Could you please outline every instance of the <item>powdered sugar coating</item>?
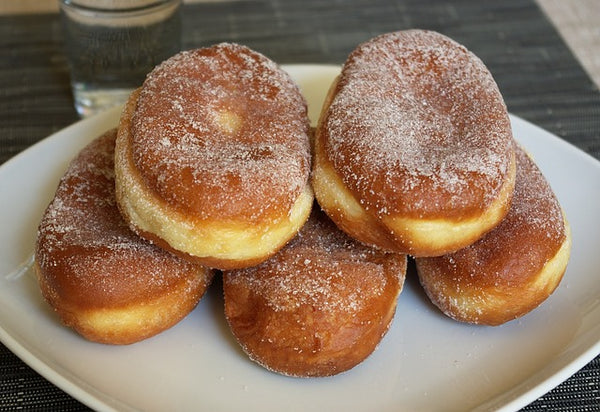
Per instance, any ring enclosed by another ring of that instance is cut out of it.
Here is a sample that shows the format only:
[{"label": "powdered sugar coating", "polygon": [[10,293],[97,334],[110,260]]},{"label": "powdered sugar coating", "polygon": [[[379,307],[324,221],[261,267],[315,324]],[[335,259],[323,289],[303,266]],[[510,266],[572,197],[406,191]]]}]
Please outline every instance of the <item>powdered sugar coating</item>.
[{"label": "powdered sugar coating", "polygon": [[[464,282],[472,287],[485,288],[483,287],[517,284],[539,272],[546,262],[556,254],[566,238],[566,230],[562,210],[557,199],[548,183],[533,161],[522,148],[518,148],[516,153],[517,157],[517,173],[515,191],[511,207],[505,219],[494,229],[473,245],[440,259],[449,263],[451,267],[460,267],[464,273],[457,285]],[[493,270],[481,270],[488,265]]]},{"label": "powdered sugar coating", "polygon": [[387,253],[368,248],[346,236],[319,209],[314,209],[311,217],[296,237],[283,249],[267,261],[256,267],[222,273],[225,302],[225,314],[234,335],[250,358],[270,370],[287,375],[301,377],[334,375],[354,367],[372,353],[387,331],[395,313],[396,302],[403,285],[406,269],[406,255]]},{"label": "powdered sugar coating", "polygon": [[306,104],[298,88],[288,75],[266,57],[243,46],[232,44],[220,44],[213,47],[182,52],[161,64],[149,74],[142,88],[131,126],[133,160],[148,187],[178,210],[200,219],[223,218],[240,218],[258,221],[266,214],[281,215],[287,213],[307,183],[310,166],[309,127]]},{"label": "powdered sugar coating", "polygon": [[[521,147],[516,150],[517,172],[514,196],[508,214],[499,225],[474,244],[451,254],[433,258],[417,258],[417,265],[420,279],[432,301],[451,317],[478,323],[498,324],[497,319],[507,320],[507,316],[519,316],[535,307],[553,291],[562,277],[562,273],[548,273],[549,279],[537,280],[541,272],[568,242],[568,231],[562,209],[550,186],[534,162]],[[568,261],[568,249],[565,256]]]},{"label": "powdered sugar coating", "polygon": [[346,61],[332,101],[320,127],[327,156],[348,188],[353,191],[365,209],[381,216],[399,214],[417,217],[452,217],[486,209],[497,196],[509,173],[513,153],[511,127],[504,102],[496,84],[484,64],[463,46],[438,33],[420,30],[408,30],[379,36],[357,47]]},{"label": "powdered sugar coating", "polygon": [[36,261],[45,282],[52,287],[52,292],[72,305],[87,307],[123,306],[146,301],[164,293],[174,286],[185,282],[191,295],[198,296],[199,290],[204,291],[210,280],[209,272],[200,266],[188,263],[141,239],[130,230],[120,214],[115,201],[114,172],[114,148],[117,130],[112,130],[87,146],[72,162],[59,184],[54,198],[47,208],[39,226],[36,248]]},{"label": "powdered sugar coating", "polygon": [[329,313],[344,312],[350,314],[355,314],[363,310],[370,302],[379,298],[388,289],[399,291],[403,283],[406,269],[406,259],[404,255],[383,252],[363,245],[347,236],[319,211],[313,211],[312,216],[294,239],[272,258],[258,266],[231,272],[226,274],[226,283],[230,285],[241,285],[262,300],[275,312],[283,311],[292,312],[305,305],[319,311]]}]

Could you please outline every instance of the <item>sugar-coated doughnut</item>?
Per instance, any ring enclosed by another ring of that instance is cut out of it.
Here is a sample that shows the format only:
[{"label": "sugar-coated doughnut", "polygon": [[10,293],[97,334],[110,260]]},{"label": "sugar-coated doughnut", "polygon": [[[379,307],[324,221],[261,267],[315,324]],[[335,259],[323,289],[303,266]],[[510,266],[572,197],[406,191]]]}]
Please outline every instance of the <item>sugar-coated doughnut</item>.
[{"label": "sugar-coated doughnut", "polygon": [[326,98],[316,132],[312,182],[318,202],[339,227],[360,241],[388,250],[420,256],[435,256],[453,251],[472,243],[499,223],[507,212],[514,187],[515,165],[511,126],[504,101],[492,76],[480,59],[461,45],[438,33],[421,30],[408,30],[381,35],[358,46],[349,56]]},{"label": "sugar-coated doughnut", "polygon": [[234,44],[220,44],[211,47],[181,52],[156,67],[148,76],[141,88],[131,95],[120,121],[116,153],[117,201],[122,212],[136,232],[164,248],[211,267],[227,269],[251,266],[268,258],[294,236],[309,216],[313,201],[312,189],[308,183],[311,159],[306,102],[290,76],[265,56],[246,47]]},{"label": "sugar-coated doughnut", "polygon": [[256,267],[223,272],[223,281],[226,318],[235,337],[252,360],[272,371],[296,377],[311,377],[335,375],[354,367],[372,353],[388,329],[394,315],[398,296],[402,288],[406,271],[406,255],[383,252],[363,245],[344,234],[316,207],[307,223],[290,243],[270,259]]},{"label": "sugar-coated doughnut", "polygon": [[114,183],[114,153],[116,130],[112,130],[90,143],[72,162],[59,184],[54,198],[47,208],[39,226],[35,252],[35,268],[43,296],[54,309],[64,323],[89,340],[108,344],[129,344],[152,336],[172,326],[184,317],[196,306],[212,279],[212,271],[199,265],[190,263],[143,240],[129,230],[116,205]]},{"label": "sugar-coated doughnut", "polygon": [[498,325],[522,316],[540,305],[558,286],[566,269],[570,254],[571,236],[566,218],[553,191],[534,162],[521,148],[517,148],[517,171],[515,192],[509,213],[501,224],[474,244],[446,256],[416,259],[417,271],[422,285],[433,303],[449,316],[457,320],[477,324]]}]

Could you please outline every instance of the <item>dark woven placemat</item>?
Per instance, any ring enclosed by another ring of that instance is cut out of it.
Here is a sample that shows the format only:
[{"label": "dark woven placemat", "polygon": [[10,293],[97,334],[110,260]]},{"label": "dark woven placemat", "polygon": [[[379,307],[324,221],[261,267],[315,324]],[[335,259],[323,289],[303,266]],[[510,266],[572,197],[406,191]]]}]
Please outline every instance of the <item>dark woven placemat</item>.
[{"label": "dark woven placemat", "polygon": [[[319,0],[275,0],[215,2],[185,7],[183,48],[192,48],[224,41],[240,42],[264,53],[280,63],[342,63],[347,55],[358,43],[384,32],[416,27],[437,30],[466,45],[488,65],[502,91],[510,111],[558,135],[600,159],[600,95],[549,22],[532,0],[480,1],[409,0],[400,2],[388,1],[352,0],[327,2]],[[57,15],[0,17],[0,164],[35,142],[77,120],[76,114],[72,107],[66,63],[61,47],[62,41]],[[33,410],[75,411],[87,408],[48,382],[23,363],[4,346],[0,344],[0,411]],[[528,411],[600,411],[600,358],[596,358],[567,381],[524,409]]]}]

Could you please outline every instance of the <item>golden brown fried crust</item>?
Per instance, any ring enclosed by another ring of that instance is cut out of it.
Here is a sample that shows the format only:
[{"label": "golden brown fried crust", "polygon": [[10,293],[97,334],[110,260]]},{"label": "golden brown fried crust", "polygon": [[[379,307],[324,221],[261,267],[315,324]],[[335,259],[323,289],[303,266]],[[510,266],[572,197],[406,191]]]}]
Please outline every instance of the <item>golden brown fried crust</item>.
[{"label": "golden brown fried crust", "polygon": [[261,220],[262,216],[277,216],[291,207],[306,183],[310,167],[307,108],[299,89],[287,74],[266,57],[243,46],[232,44],[221,44],[210,47],[183,52],[167,60],[150,73],[141,89],[130,124],[132,158],[149,189],[155,192],[174,208],[198,218]]},{"label": "golden brown fried crust", "polygon": [[182,255],[220,269],[242,267],[265,260],[280,248],[293,236],[309,216],[313,195],[308,182],[310,167],[309,127],[306,104],[297,86],[287,74],[266,57],[243,46],[232,44],[220,44],[212,47],[183,52],[167,60],[150,73],[142,87],[132,95],[120,120],[116,159],[117,177],[117,198],[123,214],[138,233]]},{"label": "golden brown fried crust", "polygon": [[[501,95],[490,73],[481,61],[462,46],[440,34],[421,30],[409,30],[379,36],[357,47],[350,55],[326,100],[316,133],[313,181],[317,199],[331,217],[337,212],[323,196],[332,196],[319,180],[324,172],[329,174],[328,180],[337,180],[366,215],[363,226],[354,228],[350,234],[360,239],[360,232],[371,231],[375,235],[370,243],[379,247],[424,256],[438,255],[463,247],[494,227],[506,214],[514,185],[514,153],[510,120]],[[481,227],[467,230],[457,230],[458,234],[446,237],[451,244],[427,245],[410,233],[400,233],[404,227],[423,223],[443,224],[432,232],[450,230],[453,223],[460,223],[480,220]],[[468,236],[463,242],[460,237],[463,232]],[[369,222],[379,222],[379,228]]]},{"label": "golden brown fried crust", "polygon": [[114,153],[116,130],[111,130],[88,145],[72,162],[60,182],[53,200],[46,210],[39,227],[35,256],[37,273],[42,294],[59,315],[63,322],[90,340],[106,343],[123,344],[139,341],[162,331],[178,322],[193,309],[206,290],[212,277],[212,272],[204,267],[189,263],[141,239],[130,230],[116,207],[114,181]]},{"label": "golden brown fried crust", "polygon": [[429,297],[444,313],[457,320],[479,324],[498,325],[524,315],[542,303],[558,286],[566,269],[570,251],[571,241],[569,227],[563,212],[551,188],[533,161],[522,149],[517,148],[517,177],[514,198],[508,214],[501,224],[473,245],[446,256],[416,259],[419,277]]},{"label": "golden brown fried crust", "polygon": [[354,367],[372,353],[388,329],[394,314],[398,295],[402,288],[406,270],[406,256],[378,251],[356,242],[337,229],[325,215],[315,208],[311,217],[295,239],[271,259],[254,268],[224,272],[223,277],[226,316],[233,333],[250,358],[266,368],[282,374],[301,377],[334,375]]}]

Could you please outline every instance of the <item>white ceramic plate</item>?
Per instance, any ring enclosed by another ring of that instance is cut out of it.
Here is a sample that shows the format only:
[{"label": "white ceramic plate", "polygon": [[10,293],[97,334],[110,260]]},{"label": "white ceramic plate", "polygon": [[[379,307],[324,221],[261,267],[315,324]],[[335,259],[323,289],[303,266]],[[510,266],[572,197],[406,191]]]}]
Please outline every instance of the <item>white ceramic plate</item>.
[{"label": "white ceramic plate", "polygon": [[[60,131],[8,161],[0,169],[0,338],[5,345],[50,381],[88,405],[99,410],[121,410],[300,411],[309,410],[370,411],[425,410],[430,411],[515,410],[538,398],[577,371],[600,352],[600,252],[600,162],[547,132],[516,117],[511,117],[516,138],[532,153],[557,194],[570,220],[574,241],[570,264],[561,286],[541,307],[520,319],[496,328],[466,325],[445,317],[429,303],[412,275],[402,293],[392,327],[372,356],[352,370],[332,378],[304,379],[284,377],[267,371],[248,360],[233,338],[223,317],[221,292],[214,287],[189,316],[173,328],[154,338],[129,346],[119,347],[90,343],[62,326],[41,297],[34,275],[25,263],[32,252],[38,221],[70,159],[89,141],[117,123],[119,110],[115,109]],[[301,65],[285,67],[301,86],[309,103],[311,120],[315,121],[328,86],[339,69],[331,66]]]}]

